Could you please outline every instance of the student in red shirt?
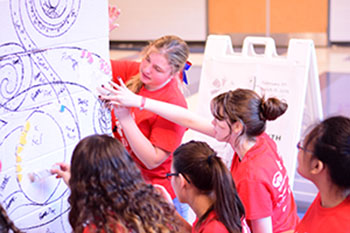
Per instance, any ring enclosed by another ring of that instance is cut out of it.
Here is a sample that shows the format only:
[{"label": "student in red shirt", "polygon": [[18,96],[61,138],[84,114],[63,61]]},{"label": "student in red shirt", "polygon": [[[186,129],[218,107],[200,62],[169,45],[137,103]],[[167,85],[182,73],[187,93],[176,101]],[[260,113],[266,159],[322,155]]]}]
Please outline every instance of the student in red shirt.
[{"label": "student in red shirt", "polygon": [[188,203],[195,213],[197,218],[193,224],[192,233],[227,233],[250,232],[246,224],[245,219],[244,207],[238,196],[233,179],[229,171],[221,159],[205,142],[191,141],[182,145],[175,150],[172,165],[172,173],[167,174],[167,178],[171,177],[171,182],[177,196],[181,202]]},{"label": "student in red shirt", "polygon": [[296,233],[327,233],[331,232],[344,233],[350,232],[350,137],[350,119],[342,116],[335,116],[329,118],[318,124],[309,132],[305,139],[298,144],[299,153],[298,156],[298,171],[301,175],[315,184],[319,191],[317,196],[309,208],[296,229]]},{"label": "student in red shirt", "polygon": [[[158,101],[147,99],[143,103],[144,108],[176,123],[216,138],[218,141],[227,142],[235,152],[232,162],[231,171],[239,195],[245,208],[247,221],[253,233],[260,232],[268,233],[293,231],[299,220],[297,214],[295,201],[290,188],[286,169],[283,164],[282,158],[278,154],[275,142],[265,133],[266,121],[276,119],[286,111],[288,105],[275,98],[270,98],[266,100],[251,90],[245,89],[237,89],[220,94],[211,101],[211,110],[214,118],[212,122],[184,108]],[[121,86],[115,85],[116,89],[109,98],[115,103],[123,106],[132,107],[140,107],[141,97],[133,94],[121,83]]]},{"label": "student in red shirt", "polygon": [[70,165],[64,163],[60,163],[60,169],[53,169],[51,172],[63,178],[65,182],[70,188],[71,191],[68,200],[71,207],[69,214],[69,221],[74,233],[92,233],[99,232],[103,233],[112,232],[118,233],[141,232],[162,232],[167,233],[174,232],[178,232],[177,221],[174,217],[176,211],[167,201],[162,198],[162,194],[150,184],[145,183],[138,168],[120,142],[114,138],[107,135],[93,135],[82,139],[74,149]]},{"label": "student in red shirt", "polygon": [[[121,141],[135,161],[140,169],[145,180],[153,184],[158,184],[164,186],[174,200],[175,207],[182,216],[186,218],[188,206],[180,205],[176,198],[169,181],[165,177],[166,173],[169,173],[172,159],[172,153],[180,144],[186,128],[165,119],[153,113],[142,109],[142,103],[140,108],[115,108],[112,112],[112,127],[114,136]],[[187,108],[187,104],[184,96],[180,88],[182,84],[183,70],[189,55],[189,50],[187,45],[183,40],[176,36],[164,36],[148,44],[142,52],[142,58],[141,62],[121,60],[111,60],[113,77],[113,81],[117,83],[121,80],[132,91],[143,97],[157,100],[173,104]]]}]

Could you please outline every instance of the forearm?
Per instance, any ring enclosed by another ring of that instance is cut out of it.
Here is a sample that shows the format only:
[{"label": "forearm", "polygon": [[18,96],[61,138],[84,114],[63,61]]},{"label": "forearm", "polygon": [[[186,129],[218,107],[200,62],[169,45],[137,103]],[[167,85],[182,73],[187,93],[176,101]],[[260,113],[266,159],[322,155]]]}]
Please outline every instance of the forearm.
[{"label": "forearm", "polygon": [[252,231],[252,233],[272,233],[273,231],[272,221],[271,217],[265,217],[267,218],[263,218],[254,220],[247,220],[248,224],[250,227]]},{"label": "forearm", "polygon": [[213,137],[215,136],[215,132],[213,126],[209,120],[187,109],[177,105],[171,104],[164,102],[155,100],[148,98],[146,98],[144,106],[145,109],[154,113],[164,118],[177,124],[185,127]]},{"label": "forearm", "polygon": [[123,129],[124,134],[132,150],[137,157],[148,169],[152,169],[158,166],[165,161],[169,154],[153,146],[152,144],[142,133],[131,116],[126,116],[118,120],[120,123]]}]

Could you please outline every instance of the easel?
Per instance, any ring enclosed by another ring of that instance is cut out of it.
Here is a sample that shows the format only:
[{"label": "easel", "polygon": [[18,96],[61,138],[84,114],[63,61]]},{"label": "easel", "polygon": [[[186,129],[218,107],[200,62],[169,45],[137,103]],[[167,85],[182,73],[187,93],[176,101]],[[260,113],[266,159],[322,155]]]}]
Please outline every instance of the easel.
[{"label": "easel", "polygon": [[[238,88],[247,88],[253,90],[267,98],[272,96],[285,100],[288,104],[288,109],[285,114],[276,120],[267,123],[267,133],[275,140],[288,172],[290,184],[293,188],[297,159],[297,152],[296,144],[300,140],[305,129],[309,125],[322,119],[323,115],[315,50],[313,40],[291,39],[289,43],[287,56],[277,56],[275,43],[273,39],[268,37],[247,37],[244,42],[241,54],[233,51],[230,36],[210,35],[207,40],[204,57],[199,90],[199,97],[200,101],[197,112],[212,120],[209,103],[211,99],[221,93]],[[201,139],[206,141],[221,154],[228,165],[232,159],[233,151],[226,143],[219,143],[215,140],[201,135]],[[255,49],[256,45],[265,47],[264,54],[257,54]]]}]

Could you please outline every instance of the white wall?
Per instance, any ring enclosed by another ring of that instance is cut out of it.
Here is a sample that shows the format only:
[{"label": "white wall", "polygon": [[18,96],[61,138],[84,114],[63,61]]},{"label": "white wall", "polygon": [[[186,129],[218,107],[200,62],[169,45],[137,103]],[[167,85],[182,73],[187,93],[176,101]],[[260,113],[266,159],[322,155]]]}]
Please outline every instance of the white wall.
[{"label": "white wall", "polygon": [[111,32],[110,39],[114,41],[146,41],[153,40],[163,35],[172,34],[179,36],[187,41],[205,41],[207,36],[207,1],[205,0],[150,0],[145,1],[135,0],[109,0],[110,3],[116,5],[121,9],[121,14],[118,20],[117,20],[120,25],[119,28]]},{"label": "white wall", "polygon": [[329,40],[332,42],[350,42],[350,29],[349,31],[350,25],[350,1],[348,0],[332,0],[330,1],[330,5],[329,28]]}]

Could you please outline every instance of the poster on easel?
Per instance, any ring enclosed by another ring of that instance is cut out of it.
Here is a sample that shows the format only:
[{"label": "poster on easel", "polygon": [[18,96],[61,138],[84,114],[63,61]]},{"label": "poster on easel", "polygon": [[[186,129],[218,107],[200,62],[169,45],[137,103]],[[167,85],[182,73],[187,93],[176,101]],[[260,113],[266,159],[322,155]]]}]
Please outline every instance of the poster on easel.
[{"label": "poster on easel", "polygon": [[[206,44],[199,89],[199,97],[200,101],[197,112],[211,120],[210,103],[211,99],[221,93],[239,88],[252,89],[265,98],[274,97],[285,101],[288,105],[287,111],[280,117],[274,121],[267,121],[266,133],[277,143],[278,151],[282,157],[287,170],[291,187],[293,187],[297,158],[297,152],[296,144],[301,139],[303,130],[310,124],[323,118],[322,107],[314,44],[312,40],[290,39],[287,55],[283,56],[277,55],[274,39],[267,37],[248,37],[244,40],[242,52],[235,52],[229,36],[215,35],[210,35]],[[227,143],[219,142],[212,138],[202,135],[198,136],[207,142],[218,151],[229,167],[233,154],[232,148]],[[256,53],[255,46],[263,46],[265,49],[263,53]]]}]

